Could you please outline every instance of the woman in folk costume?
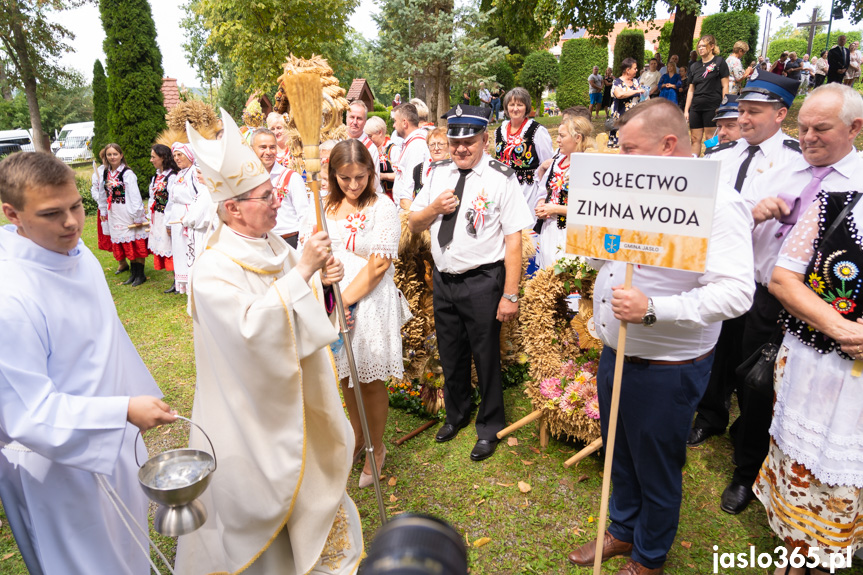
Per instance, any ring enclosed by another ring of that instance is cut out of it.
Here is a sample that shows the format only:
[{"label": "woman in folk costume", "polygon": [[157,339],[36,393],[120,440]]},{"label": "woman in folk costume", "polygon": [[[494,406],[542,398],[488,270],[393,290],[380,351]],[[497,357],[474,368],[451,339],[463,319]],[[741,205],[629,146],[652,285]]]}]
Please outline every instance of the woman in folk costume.
[{"label": "woman in folk costume", "polygon": [[[98,152],[102,164],[97,166],[94,159],[93,166],[93,173],[91,177],[91,196],[96,203],[100,205],[100,198],[102,194],[104,177],[106,166],[105,150],[104,148]],[[108,228],[107,221],[102,218],[107,218],[107,208],[103,214],[101,205],[99,211],[100,219],[97,226],[97,249],[114,253]],[[113,273],[116,275],[128,270],[128,264],[124,265],[122,265]]]},{"label": "woman in folk costume", "polygon": [[145,282],[144,262],[149,252],[147,244],[146,212],[138,186],[136,174],[125,164],[123,152],[118,144],[112,143],[105,147],[107,165],[104,173],[103,190],[99,202],[100,214],[103,208],[107,216],[101,219],[107,222],[113,246],[113,255],[122,268],[128,258],[131,262],[131,276],[123,283],[135,287]]},{"label": "woman in folk costume", "polygon": [[[352,343],[370,432],[379,474],[386,454],[383,442],[389,402],[386,381],[391,378],[401,379],[403,371],[401,327],[411,316],[404,297],[395,284],[393,260],[397,259],[401,226],[396,205],[375,192],[376,186],[373,159],[361,142],[352,139],[337,143],[330,155],[328,173],[328,194],[325,201],[328,225],[333,241],[333,254],[345,264],[345,278],[341,281],[343,305],[354,320]],[[335,355],[343,394],[355,436],[354,459],[361,457],[364,441],[358,408],[353,388],[358,383],[350,379],[350,368],[345,349],[339,349]],[[373,484],[371,461],[367,458],[358,486],[367,487]],[[304,249],[312,232],[313,218],[307,218],[303,234]]]},{"label": "woman in folk costume", "polygon": [[[161,144],[154,144],[151,149],[151,156],[150,161],[156,169],[156,174],[151,180],[149,187],[149,193],[150,199],[148,208],[151,224],[148,246],[154,257],[154,269],[158,270],[163,269],[173,270],[172,243],[170,229],[164,216],[171,206],[170,195],[171,181],[176,179],[176,175],[179,170],[174,161],[169,147]],[[172,293],[176,291],[173,286],[164,293]]]},{"label": "woman in folk costume", "polygon": [[[345,270],[328,252],[330,241],[322,231],[311,237],[301,255],[270,231],[275,225],[280,201],[260,160],[241,142],[242,136],[232,118],[222,109],[225,132],[223,140],[205,140],[191,127],[187,131],[218,213],[205,250],[195,263],[190,289],[198,385],[191,418],[209,434],[220,466],[200,499],[210,515],[201,529],[179,538],[175,572],[192,575],[217,572],[284,575],[355,573],[363,553],[361,523],[355,506],[345,491],[354,439],[339,397],[337,379],[328,346],[339,336],[325,309],[325,283],[339,281]],[[202,448],[207,440],[195,429],[189,439],[192,448]],[[325,268],[325,277],[316,272]]]},{"label": "woman in folk costume", "polygon": [[504,96],[503,105],[509,119],[504,121],[495,131],[495,146],[494,157],[514,169],[525,198],[529,206],[535,206],[538,199],[544,195],[537,185],[536,171],[542,163],[554,155],[551,137],[547,129],[528,117],[531,110],[531,96],[524,88],[515,87]]},{"label": "woman in folk costume", "polygon": [[175,142],[172,146],[172,154],[175,162],[179,169],[176,177],[168,182],[171,201],[170,209],[166,210],[167,221],[171,228],[171,236],[175,283],[174,288],[179,293],[186,293],[190,269],[195,260],[194,232],[184,226],[183,221],[201,190],[206,191],[197,181],[197,172],[193,164],[195,158],[191,147],[181,142]]},{"label": "woman in folk costume", "polygon": [[552,266],[565,253],[566,235],[566,217],[568,201],[570,165],[570,154],[584,152],[592,138],[593,130],[591,122],[586,118],[567,115],[559,127],[558,138],[559,152],[551,159],[545,161],[538,171],[540,182],[540,188],[546,195],[538,201],[535,207],[535,213],[541,225],[539,232],[537,258],[537,265],[541,268]]}]

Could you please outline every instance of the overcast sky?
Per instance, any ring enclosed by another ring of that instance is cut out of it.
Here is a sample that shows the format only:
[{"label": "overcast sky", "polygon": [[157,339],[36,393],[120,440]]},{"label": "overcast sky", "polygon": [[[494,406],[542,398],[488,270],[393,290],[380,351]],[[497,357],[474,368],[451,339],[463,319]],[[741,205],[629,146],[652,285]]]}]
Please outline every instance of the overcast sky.
[{"label": "overcast sky", "polygon": [[[157,40],[162,53],[165,75],[177,78],[180,83],[190,87],[198,86],[199,82],[194,71],[186,61],[182,47],[184,32],[178,25],[184,14],[179,5],[184,2],[172,0],[150,0],[157,31]],[[97,57],[104,62],[102,47],[104,36],[97,7],[89,5],[76,9],[62,12],[61,22],[77,36],[72,44],[76,52],[62,56],[62,63],[80,70],[88,79],[92,77],[92,66]],[[370,15],[377,10],[373,0],[361,0],[360,6],[350,20],[350,24],[370,38],[376,37],[378,30]],[[809,19],[813,8],[822,5],[826,14],[829,10],[829,4],[816,0],[807,0],[791,19],[795,24]],[[770,30],[775,31],[788,19],[778,18],[778,10],[771,9],[774,15]],[[712,14],[719,11],[719,0],[708,0],[704,13]],[[833,25],[845,30],[860,29],[846,20],[835,21]],[[762,19],[759,42],[764,34],[764,15],[767,9],[762,9],[760,15]],[[661,18],[667,17],[666,13],[657,15]]]}]

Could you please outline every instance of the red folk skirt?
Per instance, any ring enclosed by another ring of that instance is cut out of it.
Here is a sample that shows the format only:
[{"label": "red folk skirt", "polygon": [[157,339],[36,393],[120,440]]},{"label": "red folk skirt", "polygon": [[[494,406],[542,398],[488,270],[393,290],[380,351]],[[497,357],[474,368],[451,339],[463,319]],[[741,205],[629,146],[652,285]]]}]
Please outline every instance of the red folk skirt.
[{"label": "red folk skirt", "polygon": [[131,260],[141,258],[146,258],[150,253],[147,243],[147,238],[135,240],[129,242],[115,243],[113,245],[113,252],[114,258],[118,261],[123,261],[125,258]]}]

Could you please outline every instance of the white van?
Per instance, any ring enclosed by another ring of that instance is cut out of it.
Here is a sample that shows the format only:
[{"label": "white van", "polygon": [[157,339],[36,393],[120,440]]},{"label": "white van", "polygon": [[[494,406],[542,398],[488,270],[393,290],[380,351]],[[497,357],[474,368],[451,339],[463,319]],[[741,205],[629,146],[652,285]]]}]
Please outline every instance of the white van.
[{"label": "white van", "polygon": [[22,151],[36,151],[29,130],[18,129],[16,130],[10,130],[0,131],[0,147],[7,152],[19,151],[15,149],[16,145]]},{"label": "white van", "polygon": [[[52,146],[52,150],[59,159],[68,164],[89,162],[93,159],[93,155],[90,146],[94,133],[94,122],[90,121],[64,125],[57,140]],[[59,146],[55,149],[55,145],[59,142]]]}]

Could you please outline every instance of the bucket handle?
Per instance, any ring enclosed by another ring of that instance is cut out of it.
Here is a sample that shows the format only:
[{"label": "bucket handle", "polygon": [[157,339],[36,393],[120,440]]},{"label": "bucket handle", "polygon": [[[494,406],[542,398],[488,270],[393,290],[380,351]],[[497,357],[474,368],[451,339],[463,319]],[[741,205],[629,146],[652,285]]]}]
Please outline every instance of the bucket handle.
[{"label": "bucket handle", "polygon": [[[198,428],[204,435],[210,445],[214,463],[212,472],[215,472],[217,468],[217,461],[215,451],[211,440],[204,430],[190,419],[182,416],[177,415],[176,419],[184,420]],[[134,448],[135,454],[135,461],[139,468],[142,467],[138,459],[137,452],[137,446],[138,438],[142,437],[142,432],[139,430],[136,436]]]}]

